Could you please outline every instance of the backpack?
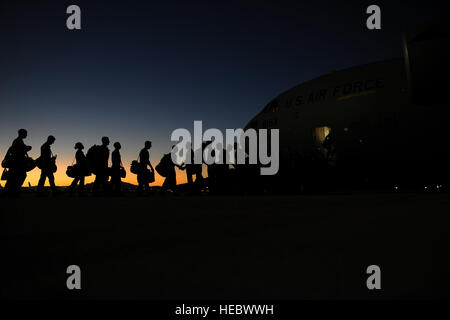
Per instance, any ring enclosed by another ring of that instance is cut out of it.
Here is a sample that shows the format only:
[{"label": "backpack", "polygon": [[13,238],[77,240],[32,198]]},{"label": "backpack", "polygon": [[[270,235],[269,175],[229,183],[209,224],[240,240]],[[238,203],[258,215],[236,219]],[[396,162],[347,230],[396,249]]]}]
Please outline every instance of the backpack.
[{"label": "backpack", "polygon": [[50,162],[49,167],[50,171],[54,173],[57,172],[56,157],[55,155],[53,158],[52,156]]},{"label": "backpack", "polygon": [[130,170],[131,173],[135,174],[139,174],[141,170],[141,166],[139,162],[137,160],[133,160],[131,163]]},{"label": "backpack", "polygon": [[10,147],[7,151],[3,161],[2,160],[2,164],[1,162],[3,168],[10,168],[11,164],[12,166],[13,160],[12,147]]},{"label": "backpack", "polygon": [[42,162],[42,160],[40,156],[35,160],[36,165],[39,169],[43,169]]},{"label": "backpack", "polygon": [[171,166],[173,165],[172,163],[171,154],[169,153],[170,154],[165,154],[162,158],[159,163],[155,168],[155,169],[159,175],[163,177],[166,177],[171,174],[170,173]]},{"label": "backpack", "polygon": [[89,171],[95,174],[96,173],[98,169],[102,167],[102,160],[103,154],[102,147],[99,145],[95,145],[91,147],[88,149],[86,156]]},{"label": "backpack", "polygon": [[5,181],[9,180],[8,179],[8,175],[9,171],[6,167],[3,171],[2,175],[1,176],[0,180]]},{"label": "backpack", "polygon": [[32,158],[27,156],[25,159],[25,168],[26,172],[28,172],[32,170],[36,167],[36,163],[35,162]]},{"label": "backpack", "polygon": [[77,166],[75,165],[71,165],[73,166],[68,166],[66,170],[66,175],[71,178],[75,178],[77,175]]}]

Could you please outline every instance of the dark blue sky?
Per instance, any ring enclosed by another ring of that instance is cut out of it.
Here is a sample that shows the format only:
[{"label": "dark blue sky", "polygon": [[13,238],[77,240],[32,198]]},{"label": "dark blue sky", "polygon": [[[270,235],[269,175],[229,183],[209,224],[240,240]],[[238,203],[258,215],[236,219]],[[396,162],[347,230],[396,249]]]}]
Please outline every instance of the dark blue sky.
[{"label": "dark blue sky", "polygon": [[[169,138],[172,130],[181,127],[191,128],[194,120],[203,120],[205,127],[229,128],[242,127],[274,97],[292,86],[331,71],[374,61],[401,56],[401,32],[408,27],[448,12],[444,1],[270,1],[99,1],[16,1],[0,4],[0,71],[0,103],[2,123],[0,127],[0,158],[4,153],[20,127],[29,129],[28,143],[34,146],[32,155],[36,155],[40,145],[48,134],[56,135],[55,152],[68,159],[73,156],[73,143],[81,140],[86,147],[99,141],[101,136],[108,135],[112,141],[121,141],[126,161],[135,158],[144,140],[154,140],[153,160],[157,160],[170,146]],[[378,4],[382,11],[382,30],[370,31],[365,28],[366,9],[369,4]],[[71,4],[80,5],[82,12],[82,31],[69,31],[66,27],[66,8]]]}]

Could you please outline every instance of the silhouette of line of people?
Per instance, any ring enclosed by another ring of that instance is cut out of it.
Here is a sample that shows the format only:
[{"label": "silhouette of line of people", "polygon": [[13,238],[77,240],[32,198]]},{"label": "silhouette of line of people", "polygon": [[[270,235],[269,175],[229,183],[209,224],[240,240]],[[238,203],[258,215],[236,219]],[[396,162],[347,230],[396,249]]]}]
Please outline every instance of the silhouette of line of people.
[{"label": "silhouette of line of people", "polygon": [[[176,168],[185,170],[187,179],[187,192],[196,194],[207,190],[213,193],[225,193],[228,189],[231,180],[230,167],[225,161],[225,154],[231,150],[222,149],[221,145],[216,149],[223,162],[207,164],[208,180],[202,176],[203,163],[194,164],[194,152],[203,152],[210,142],[204,142],[199,150],[193,150],[189,144],[187,156],[191,159],[190,163],[177,164],[172,161],[171,152],[164,154],[157,166],[154,168],[150,160],[151,141],[145,141],[144,146],[140,151],[137,161],[133,161],[130,171],[137,174],[138,185],[136,191],[138,195],[151,194],[150,184],[155,181],[155,171],[165,179],[160,190],[177,194]],[[80,141],[75,144],[75,163],[67,167],[66,175],[74,179],[67,189],[68,193],[73,194],[76,190],[81,197],[85,194],[85,177],[95,174],[95,178],[92,188],[93,195],[103,195],[107,194],[122,195],[122,180],[126,175],[126,171],[123,166],[120,151],[122,145],[118,142],[113,143],[114,149],[111,155],[111,167],[108,166],[110,154],[109,146],[110,142],[109,138],[105,136],[101,140],[101,145],[93,145],[85,155],[84,146]],[[5,169],[2,175],[2,180],[6,180],[5,189],[5,195],[19,195],[28,172],[32,170],[37,166],[41,171],[37,189],[39,195],[43,195],[47,192],[44,186],[48,179],[50,190],[53,195],[58,194],[54,174],[57,170],[56,162],[57,156],[53,155],[51,147],[57,139],[51,134],[42,145],[40,151],[40,156],[35,160],[28,156],[31,146],[27,146],[24,141],[29,133],[24,129],[20,129],[10,148],[8,149],[2,164]],[[210,155],[215,156],[214,150]],[[236,170],[240,166],[234,165]],[[173,152],[175,146],[171,146]]]},{"label": "silhouette of line of people", "polygon": [[[68,176],[74,179],[67,189],[70,194],[74,192],[77,186],[79,194],[83,195],[85,191],[85,177],[94,174],[95,178],[92,190],[95,195],[110,193],[117,195],[121,195],[121,179],[125,177],[126,172],[122,164],[120,152],[121,146],[119,142],[114,142],[114,150],[111,157],[112,166],[108,168],[109,156],[109,150],[108,146],[110,142],[108,137],[103,137],[101,146],[95,145],[89,149],[86,155],[83,153],[84,145],[80,142],[75,143],[75,165],[69,166],[66,172]],[[37,189],[39,195],[44,195],[46,191],[44,186],[46,181],[48,180],[52,194],[58,194],[55,182],[54,174],[57,170],[56,161],[57,156],[52,153],[51,146],[55,143],[56,139],[54,136],[50,135],[40,148],[40,156],[35,160],[28,156],[28,152],[33,148],[24,144],[24,139],[26,139],[28,134],[26,129],[20,129],[17,137],[7,151],[1,167],[5,168],[2,175],[2,180],[6,180],[5,187],[5,194],[15,196],[19,195],[28,172],[32,170],[37,166],[41,171]]]}]

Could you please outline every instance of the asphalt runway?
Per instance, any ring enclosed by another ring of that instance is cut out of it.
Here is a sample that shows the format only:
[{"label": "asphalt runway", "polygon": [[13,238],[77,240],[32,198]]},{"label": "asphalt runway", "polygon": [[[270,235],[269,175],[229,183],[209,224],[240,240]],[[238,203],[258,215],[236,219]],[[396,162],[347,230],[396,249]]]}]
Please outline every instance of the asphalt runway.
[{"label": "asphalt runway", "polygon": [[[71,197],[65,195],[40,199],[30,193],[18,198],[1,198],[2,297],[9,299],[41,299],[52,298],[75,299],[321,299],[371,299],[438,298],[449,297],[449,231],[450,195],[445,193],[426,194],[414,193],[342,193],[338,194],[283,196],[164,196],[136,197],[132,195],[117,198]],[[66,267],[77,264],[81,269],[82,289],[69,291],[66,286]],[[381,290],[367,290],[368,265],[378,265],[381,269]]]}]

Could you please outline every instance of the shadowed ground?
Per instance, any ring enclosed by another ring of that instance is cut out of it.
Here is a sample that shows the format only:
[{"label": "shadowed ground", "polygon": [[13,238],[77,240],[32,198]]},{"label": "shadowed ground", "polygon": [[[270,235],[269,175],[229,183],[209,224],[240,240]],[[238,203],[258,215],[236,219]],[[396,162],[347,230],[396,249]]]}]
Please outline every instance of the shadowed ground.
[{"label": "shadowed ground", "polygon": [[[132,195],[119,198],[71,198],[64,195],[54,198],[36,198],[33,194],[17,199],[1,198],[2,284],[2,296],[8,298],[146,298],[154,299],[219,298],[432,298],[449,296],[449,230],[450,196],[446,194],[381,194],[343,194],[288,196],[216,197],[210,196],[180,197],[155,195],[147,198],[137,198]],[[66,267],[72,264],[80,265],[82,272],[82,291],[73,292],[66,289]],[[373,264],[380,265],[382,273],[382,291],[369,291],[366,287],[366,267]]]}]

